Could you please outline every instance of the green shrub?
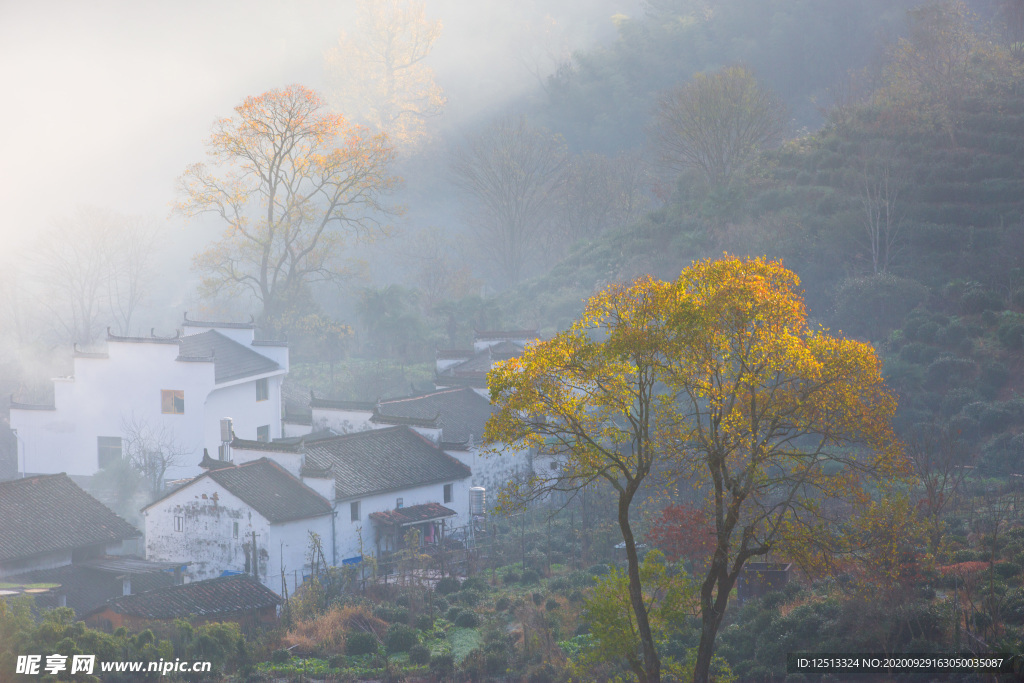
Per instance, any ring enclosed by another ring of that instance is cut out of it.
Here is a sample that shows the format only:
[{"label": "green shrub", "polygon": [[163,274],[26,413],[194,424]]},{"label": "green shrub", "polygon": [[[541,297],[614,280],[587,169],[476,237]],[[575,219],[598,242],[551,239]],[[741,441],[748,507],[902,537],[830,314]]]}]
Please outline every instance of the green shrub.
[{"label": "green shrub", "polygon": [[457,578],[453,577],[446,577],[439,580],[434,590],[443,595],[447,595],[455,592],[459,590],[460,584]]},{"label": "green shrub", "polygon": [[559,608],[559,604],[557,600],[553,598],[549,598],[545,604],[545,608],[548,612]]},{"label": "green shrub", "polygon": [[526,569],[522,574],[520,580],[521,584],[528,585],[539,582],[540,576],[538,572],[532,569]]},{"label": "green shrub", "polygon": [[981,288],[974,288],[966,292],[961,296],[960,303],[961,311],[966,314],[979,314],[985,311],[1002,311],[1005,307],[1002,296],[999,292],[994,291]]},{"label": "green shrub", "polygon": [[997,329],[996,334],[997,338],[1002,345],[1008,349],[1013,350],[1020,350],[1024,344],[1024,322],[1010,319],[1002,322]]},{"label": "green shrub", "polygon": [[460,589],[462,591],[467,591],[471,590],[479,592],[486,592],[489,588],[489,587],[486,581],[479,577],[471,577],[462,582]]},{"label": "green shrub", "polygon": [[454,672],[455,668],[454,657],[450,654],[440,654],[431,657],[429,666],[431,674],[436,678],[449,678]]},{"label": "green shrub", "polygon": [[462,613],[462,609],[456,606],[452,606],[446,613],[446,619],[450,622],[455,623],[457,619],[460,615]]},{"label": "green shrub", "polygon": [[371,633],[363,631],[351,631],[346,634],[345,643],[345,654],[351,656],[356,656],[375,653],[378,648],[378,642],[375,636]]},{"label": "green shrub", "polygon": [[395,605],[390,605],[385,603],[376,606],[373,610],[374,616],[390,623],[407,623],[409,618],[409,609]]},{"label": "green shrub", "polygon": [[401,607],[408,608],[410,607],[410,596],[407,594],[403,594],[398,596],[395,600],[395,604]]},{"label": "green shrub", "polygon": [[508,609],[511,603],[510,599],[507,596],[503,595],[496,601],[495,606],[496,610],[500,611],[504,611]]},{"label": "green shrub", "polygon": [[475,612],[467,610],[458,615],[454,622],[456,626],[464,628],[476,628],[479,624],[479,618]]},{"label": "green shrub", "polygon": [[275,650],[271,653],[271,662],[276,664],[280,664],[288,662],[291,658],[291,652],[285,649],[279,649]]},{"label": "green shrub", "polygon": [[531,597],[533,602],[536,606],[539,606],[544,602],[544,595],[538,592],[534,592]]},{"label": "green shrub", "polygon": [[429,631],[433,626],[433,618],[427,614],[421,614],[416,617],[415,624],[416,628],[421,631]]},{"label": "green shrub", "polygon": [[418,642],[418,634],[416,630],[404,624],[392,624],[387,630],[385,637],[385,645],[389,653],[400,652],[405,652]]},{"label": "green shrub", "polygon": [[515,584],[519,582],[521,578],[521,575],[518,571],[510,570],[503,575],[503,583],[506,585],[510,585]]},{"label": "green shrub", "polygon": [[418,643],[413,645],[409,648],[409,659],[410,663],[418,665],[428,664],[430,662],[431,656],[429,648],[421,644]]},{"label": "green shrub", "polygon": [[469,607],[474,607],[479,604],[481,597],[481,592],[474,590],[464,590],[459,593],[459,598],[461,603]]},{"label": "green shrub", "polygon": [[597,564],[593,565],[587,569],[587,573],[593,576],[603,576],[608,574],[609,570],[608,565],[604,564]]},{"label": "green shrub", "polygon": [[437,614],[442,614],[448,610],[450,606],[449,601],[445,597],[435,594],[432,598],[432,603],[433,609]]}]

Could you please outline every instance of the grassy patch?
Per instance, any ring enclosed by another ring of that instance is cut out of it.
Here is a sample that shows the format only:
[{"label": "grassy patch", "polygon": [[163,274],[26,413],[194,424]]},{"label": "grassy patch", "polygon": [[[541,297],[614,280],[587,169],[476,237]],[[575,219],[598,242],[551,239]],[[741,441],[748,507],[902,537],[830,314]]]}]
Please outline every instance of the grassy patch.
[{"label": "grassy patch", "polygon": [[451,645],[453,657],[457,663],[461,663],[464,658],[473,650],[482,645],[482,638],[478,629],[474,628],[459,628],[455,627],[449,631],[448,636]]}]

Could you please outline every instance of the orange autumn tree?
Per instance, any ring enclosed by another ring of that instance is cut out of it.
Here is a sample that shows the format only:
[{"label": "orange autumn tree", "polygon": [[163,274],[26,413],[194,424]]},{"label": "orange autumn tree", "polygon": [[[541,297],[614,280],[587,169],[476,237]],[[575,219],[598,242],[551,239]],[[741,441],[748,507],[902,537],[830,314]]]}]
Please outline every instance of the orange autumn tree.
[{"label": "orange autumn tree", "polygon": [[558,454],[566,463],[559,473],[539,475],[526,493],[571,490],[602,480],[619,492],[618,519],[626,547],[631,604],[639,636],[643,670],[635,673],[645,683],[660,681],[662,666],[647,616],[629,511],[639,492],[662,474],[690,482],[702,498],[713,529],[713,548],[697,594],[702,626],[692,680],[708,682],[715,641],[732,590],[746,561],[772,553],[807,562],[850,550],[863,532],[851,520],[872,504],[871,490],[901,477],[906,470],[890,424],[896,402],[883,385],[879,362],[871,346],[809,329],[796,275],[774,261],[728,257],[692,264],[672,284],[645,278],[627,286],[614,287],[590,299],[582,319],[567,331],[528,348],[522,357],[499,364],[488,377],[492,400],[498,406],[484,436],[516,447],[533,446]]},{"label": "orange autumn tree", "polygon": [[272,327],[296,300],[308,299],[309,284],[336,279],[346,269],[340,257],[347,239],[366,238],[381,230],[380,216],[389,212],[381,197],[398,182],[388,171],[394,155],[385,135],[371,135],[328,110],[316,91],[296,85],[248,98],[236,110],[235,116],[218,120],[206,145],[210,163],[190,165],[177,183],[181,199],[175,210],[189,217],[211,212],[227,226],[220,240],[195,257],[195,266],[203,275],[203,286],[207,294],[252,294],[262,304],[261,322]]}]

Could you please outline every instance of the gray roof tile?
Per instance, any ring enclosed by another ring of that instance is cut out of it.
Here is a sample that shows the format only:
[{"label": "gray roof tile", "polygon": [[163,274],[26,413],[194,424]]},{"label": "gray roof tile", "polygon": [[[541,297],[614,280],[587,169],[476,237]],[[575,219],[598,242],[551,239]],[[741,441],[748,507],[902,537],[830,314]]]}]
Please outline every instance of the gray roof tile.
[{"label": "gray roof tile", "polygon": [[336,496],[340,500],[360,497],[418,486],[467,478],[471,473],[468,467],[438,448],[408,427],[398,426],[354,433],[306,445],[306,465],[311,468],[331,468],[335,477]]},{"label": "gray roof tile", "polygon": [[271,372],[281,369],[278,363],[214,330],[209,330],[199,334],[185,336],[180,339],[180,356],[191,359],[212,357],[215,367],[215,382],[220,383]]},{"label": "gray roof tile", "polygon": [[0,482],[0,561],[99,544],[114,543],[140,536],[140,532],[78,486],[65,473],[53,475],[37,476]]},{"label": "gray roof tile", "polygon": [[438,425],[442,430],[442,440],[448,442],[466,442],[472,434],[474,440],[481,441],[486,423],[494,409],[486,399],[470,388],[464,387],[441,390],[420,396],[380,402],[379,414],[386,417],[400,417],[432,420],[436,415]]}]

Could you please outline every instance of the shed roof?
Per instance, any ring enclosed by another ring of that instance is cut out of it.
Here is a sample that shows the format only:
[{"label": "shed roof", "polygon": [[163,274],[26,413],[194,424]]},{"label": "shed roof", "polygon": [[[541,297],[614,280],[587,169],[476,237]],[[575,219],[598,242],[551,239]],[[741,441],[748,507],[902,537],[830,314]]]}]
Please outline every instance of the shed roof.
[{"label": "shed roof", "polygon": [[440,504],[431,502],[429,503],[411,506],[393,510],[374,512],[369,515],[370,519],[376,523],[384,525],[404,526],[456,516],[457,512]]}]

